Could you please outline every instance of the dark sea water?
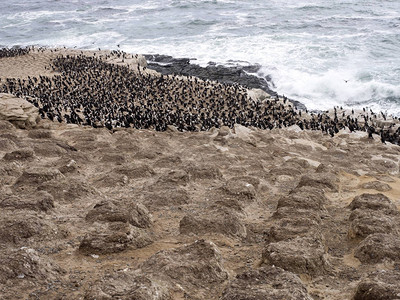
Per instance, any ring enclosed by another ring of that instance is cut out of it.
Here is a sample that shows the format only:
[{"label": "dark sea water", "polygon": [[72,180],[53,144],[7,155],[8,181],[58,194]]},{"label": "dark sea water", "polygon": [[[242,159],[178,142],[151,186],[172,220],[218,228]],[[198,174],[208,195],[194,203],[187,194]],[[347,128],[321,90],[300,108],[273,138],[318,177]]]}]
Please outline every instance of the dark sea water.
[{"label": "dark sea water", "polygon": [[90,49],[101,48],[116,49],[118,44],[127,52],[149,54],[164,54],[180,57],[197,58],[192,62],[204,65],[211,61],[227,65],[237,65],[258,64],[262,66],[258,76],[270,75],[278,92],[302,102],[310,109],[326,109],[336,105],[358,108],[365,106],[400,116],[400,0],[271,0],[267,1],[253,0],[243,1],[221,0],[168,0],[162,1],[138,0],[18,0],[10,1],[0,0],[1,7],[0,30],[0,46],[25,45],[64,46]]}]

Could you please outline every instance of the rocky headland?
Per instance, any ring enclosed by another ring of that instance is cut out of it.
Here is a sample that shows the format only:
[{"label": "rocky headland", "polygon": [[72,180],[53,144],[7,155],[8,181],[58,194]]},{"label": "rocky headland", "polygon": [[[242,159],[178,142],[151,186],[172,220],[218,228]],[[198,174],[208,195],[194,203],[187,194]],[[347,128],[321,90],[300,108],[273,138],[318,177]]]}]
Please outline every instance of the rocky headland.
[{"label": "rocky headland", "polygon": [[[297,124],[265,130],[236,124],[203,131],[180,131],[170,124],[165,131],[117,127],[111,129],[79,125],[40,117],[40,107],[4,92],[0,99],[0,299],[326,299],[396,299],[400,297],[400,178],[399,174],[400,146],[382,142],[377,134],[343,128],[332,136],[319,130],[303,130]],[[27,79],[34,76],[58,76],[57,72],[48,66],[58,54],[45,50],[0,59],[0,78]],[[140,57],[118,59],[104,55],[110,64],[131,64],[131,68],[152,74]]]}]

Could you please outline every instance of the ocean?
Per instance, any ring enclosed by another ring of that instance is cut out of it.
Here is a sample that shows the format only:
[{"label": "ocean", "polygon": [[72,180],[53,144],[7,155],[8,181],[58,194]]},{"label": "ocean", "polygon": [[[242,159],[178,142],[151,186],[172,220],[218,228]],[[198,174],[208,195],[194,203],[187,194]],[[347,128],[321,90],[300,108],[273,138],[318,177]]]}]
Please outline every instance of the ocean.
[{"label": "ocean", "polygon": [[322,110],[338,106],[357,108],[368,107],[375,111],[381,111],[400,116],[400,0],[271,0],[267,1],[255,0],[238,1],[228,0],[166,0],[162,1],[144,0],[16,0],[10,1],[0,0],[2,8],[0,22],[0,47],[35,45],[55,47],[62,46],[89,49],[117,49],[117,45],[128,53],[159,54],[191,58],[193,62],[204,66],[211,62],[226,65],[261,65],[258,76],[270,76],[273,83],[272,89],[279,93],[304,103],[311,110]]}]

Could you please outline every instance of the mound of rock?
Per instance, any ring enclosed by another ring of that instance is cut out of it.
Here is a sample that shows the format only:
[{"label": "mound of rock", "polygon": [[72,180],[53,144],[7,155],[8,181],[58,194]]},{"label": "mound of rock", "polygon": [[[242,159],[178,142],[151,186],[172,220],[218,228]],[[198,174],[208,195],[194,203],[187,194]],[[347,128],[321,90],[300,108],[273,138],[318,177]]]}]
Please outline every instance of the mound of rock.
[{"label": "mound of rock", "polygon": [[278,202],[277,209],[284,207],[288,207],[292,208],[296,210],[301,209],[319,211],[325,210],[324,204],[326,204],[327,200],[322,191],[317,188],[313,187],[304,186],[302,187],[297,187],[290,192],[289,195],[280,198]]},{"label": "mound of rock", "polygon": [[400,262],[400,238],[398,235],[394,235],[381,233],[373,234],[366,237],[358,246],[355,250],[354,256],[358,258],[361,262],[366,263],[377,263],[387,259],[395,261]]},{"label": "mound of rock", "polygon": [[29,161],[35,158],[35,153],[32,149],[28,148],[24,148],[26,149],[21,149],[10,152],[5,154],[3,158],[3,160],[8,161]]},{"label": "mound of rock", "polygon": [[29,196],[28,195],[24,198],[13,196],[5,197],[5,199],[0,202],[0,207],[14,210],[15,209],[23,209],[37,211],[47,211],[54,208],[54,200],[53,196],[48,193],[44,191],[41,191]]},{"label": "mound of rock", "polygon": [[50,238],[52,231],[51,226],[45,221],[35,215],[23,213],[22,212],[17,214],[15,213],[11,216],[7,216],[3,217],[0,221],[0,242],[3,244],[7,243],[20,244],[21,242],[25,242],[29,239],[41,240],[45,238]]},{"label": "mound of rock", "polygon": [[399,299],[400,295],[400,272],[397,270],[383,270],[381,271],[376,271],[370,274],[363,280],[358,284],[353,300],[392,300]]},{"label": "mound of rock", "polygon": [[141,204],[129,199],[122,199],[118,200],[105,200],[100,202],[94,206],[92,210],[90,210],[86,216],[86,220],[92,222],[96,221],[109,222],[120,222],[129,223],[136,227],[142,228],[146,228],[150,227],[151,223],[151,217],[146,207]]},{"label": "mound of rock", "polygon": [[156,279],[149,275],[142,275],[132,272],[127,272],[123,271],[118,273],[104,276],[101,280],[97,281],[87,292],[84,299],[88,300],[111,299],[125,299],[146,300],[150,299],[155,300],[173,300],[171,294],[169,285],[165,282]]},{"label": "mound of rock", "polygon": [[129,249],[133,249],[142,248],[152,243],[152,240],[147,233],[127,223],[117,222],[107,224],[106,226],[98,226],[94,232],[91,232],[86,235],[80,244],[79,249],[82,253],[89,254],[104,254],[117,253]]},{"label": "mound of rock", "polygon": [[270,243],[264,250],[262,256],[264,264],[271,265],[280,267],[288,271],[300,274],[307,274],[311,276],[321,275],[329,271],[330,267],[326,257],[324,246],[318,238],[312,237],[296,237],[295,239],[274,243]]},{"label": "mound of rock", "polygon": [[311,300],[312,298],[308,295],[306,287],[302,283],[300,279],[295,274],[285,271],[278,267],[273,266],[271,267],[265,267],[255,270],[250,270],[236,276],[236,277],[228,286],[224,291],[221,300],[235,300],[239,299],[246,300],[262,300],[266,299],[273,300],[282,300],[280,299],[295,300],[299,299],[306,300]]},{"label": "mound of rock", "polygon": [[179,225],[179,229],[181,234],[194,234],[198,235],[207,234],[219,233],[224,235],[243,238],[246,236],[246,227],[242,223],[236,213],[231,210],[222,207],[208,212],[206,215],[201,213],[193,215],[187,215],[182,218]]},{"label": "mound of rock", "polygon": [[350,210],[361,209],[368,209],[392,213],[398,213],[397,207],[395,205],[388,197],[380,193],[376,194],[371,194],[365,193],[358,196],[353,199],[349,206]]},{"label": "mound of rock", "polygon": [[314,173],[316,174],[303,175],[300,180],[298,187],[308,186],[309,187],[313,187],[322,190],[326,191],[337,192],[338,190],[338,180],[335,174],[329,173]]},{"label": "mound of rock", "polygon": [[181,187],[177,186],[176,187],[167,185],[160,185],[156,184],[151,187],[150,191],[146,192],[143,197],[143,201],[146,206],[150,208],[155,208],[169,206],[176,206],[183,205],[189,203],[190,199],[190,195],[186,190]]},{"label": "mound of rock", "polygon": [[0,120],[5,120],[10,122],[19,128],[25,129],[26,128],[32,128],[36,126],[40,119],[38,109],[33,105],[23,99],[15,97],[15,96],[10,94],[0,93]]},{"label": "mound of rock", "polygon": [[141,272],[151,275],[161,280],[175,285],[179,284],[184,291],[191,297],[198,299],[214,299],[219,292],[218,290],[228,278],[228,274],[223,265],[222,257],[220,251],[214,243],[204,240],[199,240],[191,244],[171,250],[164,250],[155,254],[145,261],[140,267]]},{"label": "mound of rock", "polygon": [[384,192],[389,191],[392,189],[391,186],[386,183],[385,183],[378,181],[370,181],[372,182],[368,182],[361,185],[361,188],[366,189],[372,189],[380,192]]},{"label": "mound of rock", "polygon": [[34,188],[45,182],[52,180],[60,180],[64,178],[64,176],[59,170],[54,168],[35,167],[33,168],[25,169],[23,173],[17,180],[15,184],[16,187],[25,186],[33,187]]},{"label": "mound of rock", "polygon": [[379,211],[367,209],[355,209],[351,214],[349,218],[351,222],[349,227],[348,236],[351,238],[364,238],[370,234],[379,233],[390,233],[399,234],[399,222],[394,216],[386,214],[382,211]]},{"label": "mound of rock", "polygon": [[7,285],[11,287],[18,284],[22,280],[32,280],[35,284],[57,280],[63,270],[56,266],[47,259],[40,256],[38,252],[30,248],[23,247],[18,249],[5,252],[4,251],[0,252],[0,283]]}]

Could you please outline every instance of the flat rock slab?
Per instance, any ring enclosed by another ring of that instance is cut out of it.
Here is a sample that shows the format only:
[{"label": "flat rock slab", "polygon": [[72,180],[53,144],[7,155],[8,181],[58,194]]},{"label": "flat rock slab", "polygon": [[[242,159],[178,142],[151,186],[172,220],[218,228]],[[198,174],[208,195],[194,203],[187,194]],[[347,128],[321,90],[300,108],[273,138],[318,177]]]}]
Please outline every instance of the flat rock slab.
[{"label": "flat rock slab", "polygon": [[278,267],[272,266],[270,267],[265,267],[255,270],[250,270],[240,274],[232,281],[224,291],[221,300],[262,300],[266,299],[273,300],[282,300],[280,299],[295,300],[299,299],[308,300],[313,299],[308,295],[307,290],[299,278],[299,277]]}]

